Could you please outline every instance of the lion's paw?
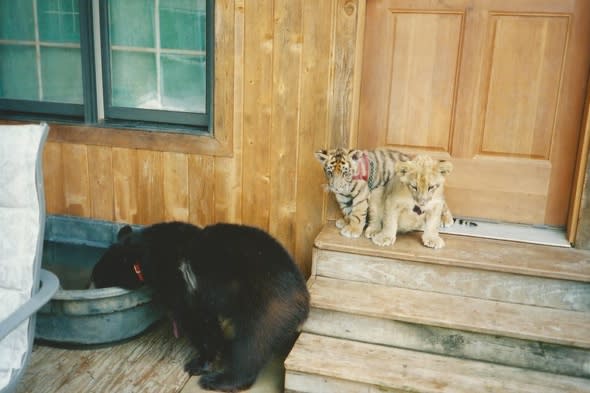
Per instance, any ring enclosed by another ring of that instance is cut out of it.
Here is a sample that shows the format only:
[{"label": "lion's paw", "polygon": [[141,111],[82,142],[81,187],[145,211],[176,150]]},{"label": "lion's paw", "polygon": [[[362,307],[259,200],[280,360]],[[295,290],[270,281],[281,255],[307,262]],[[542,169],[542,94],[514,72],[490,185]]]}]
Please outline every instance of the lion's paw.
[{"label": "lion's paw", "polygon": [[395,243],[396,237],[385,234],[382,232],[381,232],[374,234],[371,238],[372,242],[377,245],[383,247],[389,246]]},{"label": "lion's paw", "polygon": [[424,245],[431,248],[438,249],[442,248],[446,245],[445,244],[444,240],[439,236],[423,236],[422,239]]}]

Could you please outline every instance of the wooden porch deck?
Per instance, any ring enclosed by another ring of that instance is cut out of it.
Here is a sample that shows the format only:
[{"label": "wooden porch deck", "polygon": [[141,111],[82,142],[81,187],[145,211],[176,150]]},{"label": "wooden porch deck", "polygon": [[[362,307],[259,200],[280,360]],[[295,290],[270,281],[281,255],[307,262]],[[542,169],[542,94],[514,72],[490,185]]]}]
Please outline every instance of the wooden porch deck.
[{"label": "wooden porch deck", "polygon": [[[175,339],[169,324],[165,321],[160,321],[139,337],[114,346],[88,349],[67,349],[35,344],[30,362],[17,393],[99,393],[103,392],[116,393],[203,393],[198,384],[198,377],[190,377],[183,370],[185,362],[192,356],[192,350],[186,339]],[[284,372],[281,364],[276,362],[268,365],[259,377],[257,383],[247,392],[254,393],[277,393],[283,391]]]}]

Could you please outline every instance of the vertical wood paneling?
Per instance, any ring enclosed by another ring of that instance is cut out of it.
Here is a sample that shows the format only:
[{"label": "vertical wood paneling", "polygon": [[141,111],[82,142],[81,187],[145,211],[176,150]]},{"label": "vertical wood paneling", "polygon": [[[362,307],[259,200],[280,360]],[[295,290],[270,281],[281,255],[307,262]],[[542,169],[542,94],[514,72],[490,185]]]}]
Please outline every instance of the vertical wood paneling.
[{"label": "vertical wood paneling", "polygon": [[214,202],[215,194],[214,189],[211,185],[215,172],[214,158],[213,157],[192,155],[188,157],[188,177],[189,199],[189,221],[200,226],[205,226],[215,222],[215,206]]},{"label": "vertical wood paneling", "polygon": [[62,144],[57,143],[47,142],[44,149],[43,158],[44,188],[46,203],[46,209],[49,214],[66,214],[62,156]]},{"label": "vertical wood paneling", "polygon": [[328,126],[331,132],[330,139],[330,146],[338,146],[347,147],[351,144],[350,135],[351,127],[354,116],[352,104],[353,100],[355,75],[354,68],[356,61],[357,39],[357,30],[359,26],[359,3],[364,0],[336,0],[336,7],[331,13],[334,18],[333,35],[331,54],[332,78],[328,87],[330,96],[330,105],[328,109],[329,117],[329,122]]},{"label": "vertical wood paneling", "polygon": [[138,204],[137,200],[138,194],[137,157],[136,150],[120,148],[112,148],[113,175],[114,201],[114,212],[115,220],[119,222],[132,223],[137,223]]},{"label": "vertical wood paneling", "polygon": [[151,224],[165,220],[164,201],[164,190],[163,181],[164,177],[163,154],[164,153],[144,150],[136,150],[137,182],[137,198],[138,210],[136,220],[138,224]]},{"label": "vertical wood paneling", "polygon": [[244,71],[245,75],[244,102],[244,114],[242,174],[243,184],[242,218],[244,223],[268,229],[271,202],[270,197],[270,163],[269,159],[270,151],[272,96],[272,72],[274,40],[273,35],[274,4],[273,0],[259,0],[254,2],[244,2],[246,34],[244,40]]},{"label": "vertical wood paneling", "polygon": [[224,117],[223,122],[233,135],[233,157],[215,157],[214,177],[215,191],[215,221],[240,223],[242,219],[241,215],[242,199],[242,142],[243,120],[244,64],[244,5],[243,0],[234,1],[217,2],[217,9],[223,11],[216,14],[219,28],[217,35],[217,49],[216,54],[218,58],[216,65],[216,75],[219,71],[223,79],[215,82],[218,87],[220,83],[232,83],[234,94],[221,101],[227,106],[216,112],[216,119],[215,126],[218,127],[217,118],[218,113]]},{"label": "vertical wood paneling", "polygon": [[161,144],[153,148],[158,151],[88,146],[86,163],[77,150],[86,146],[64,148],[64,144],[48,143],[45,154],[48,209],[51,214],[64,214],[74,210],[76,197],[84,201],[76,211],[76,215],[140,224],[148,224],[165,220],[186,220],[201,226],[222,221],[254,225],[271,232],[290,250],[305,273],[309,274],[313,241],[326,217],[326,202],[330,197],[322,190],[323,172],[312,154],[315,150],[335,144],[348,145],[351,141],[350,134],[355,115],[353,108],[354,68],[357,62],[356,54],[359,12],[364,0],[328,0],[319,2],[310,0],[220,0],[216,2],[215,130],[231,138],[232,156],[185,155],[166,151]]},{"label": "vertical wood paneling", "polygon": [[65,197],[65,209],[67,214],[86,217],[90,216],[91,210],[91,204],[89,183],[88,164],[87,146],[74,144],[62,144],[62,155],[68,158],[63,160],[64,191]]},{"label": "vertical wood paneling", "polygon": [[300,1],[284,0],[276,0],[274,17],[275,25],[273,67],[272,114],[273,112],[271,127],[272,131],[270,157],[271,177],[270,195],[271,199],[269,229],[272,234],[278,238],[292,254],[295,247],[295,229],[297,168],[298,144],[300,97],[300,79],[302,32],[302,5]]},{"label": "vertical wood paneling", "polygon": [[302,49],[300,119],[298,146],[296,202],[297,206],[295,221],[297,226],[295,235],[296,241],[294,256],[305,273],[309,274],[311,270],[311,254],[313,241],[325,215],[325,194],[321,185],[324,174],[319,163],[315,158],[312,152],[325,147],[328,139],[327,114],[328,103],[325,81],[329,79],[330,69],[330,57],[324,55],[330,51],[330,41],[316,38],[329,36],[332,28],[329,17],[326,21],[326,15],[330,15],[335,0],[327,1],[303,0],[303,45]]},{"label": "vertical wood paneling", "polygon": [[99,146],[88,146],[87,150],[88,156],[89,190],[89,197],[91,201],[91,217],[97,219],[112,221],[114,219],[113,198],[114,194],[113,181],[112,152],[111,148]]},{"label": "vertical wood paneling", "polygon": [[163,179],[164,201],[164,218],[169,221],[173,220],[188,221],[189,214],[188,158],[186,154],[178,153],[171,153],[167,152],[163,154],[163,162],[164,174]]},{"label": "vertical wood paneling", "polygon": [[[330,16],[334,19],[331,33],[332,41],[330,65],[332,69],[328,88],[329,102],[327,110],[328,116],[328,130],[330,131],[327,148],[342,147],[348,147],[356,144],[356,140],[351,141],[353,121],[357,118],[353,106],[354,97],[355,67],[359,50],[357,39],[358,29],[361,24],[359,11],[364,8],[359,6],[365,0],[336,0],[334,8],[330,12]],[[327,215],[330,219],[341,216],[340,210],[331,194],[327,206]]]}]

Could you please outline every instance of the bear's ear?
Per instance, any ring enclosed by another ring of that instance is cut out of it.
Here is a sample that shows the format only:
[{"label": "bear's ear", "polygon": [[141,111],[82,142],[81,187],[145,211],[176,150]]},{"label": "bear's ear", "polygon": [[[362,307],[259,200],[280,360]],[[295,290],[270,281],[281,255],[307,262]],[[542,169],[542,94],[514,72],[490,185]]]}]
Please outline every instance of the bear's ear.
[{"label": "bear's ear", "polygon": [[316,151],[314,154],[317,160],[321,162],[323,164],[329,157],[327,150],[323,149]]},{"label": "bear's ear", "polygon": [[131,226],[127,225],[124,225],[119,231],[117,235],[117,239],[119,242],[123,239],[130,235],[132,233],[132,229]]},{"label": "bear's ear", "polygon": [[452,172],[453,166],[451,162],[442,160],[438,162],[438,169],[441,175],[446,176]]}]

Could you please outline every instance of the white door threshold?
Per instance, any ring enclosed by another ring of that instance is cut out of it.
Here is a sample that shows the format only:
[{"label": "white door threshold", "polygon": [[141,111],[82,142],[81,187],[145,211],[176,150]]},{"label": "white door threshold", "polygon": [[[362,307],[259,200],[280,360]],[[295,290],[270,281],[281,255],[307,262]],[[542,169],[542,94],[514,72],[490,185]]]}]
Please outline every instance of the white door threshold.
[{"label": "white door threshold", "polygon": [[562,247],[571,247],[571,245],[567,240],[564,228],[507,223],[485,221],[458,217],[452,226],[445,228],[441,228],[440,232],[448,234],[503,240]]}]

